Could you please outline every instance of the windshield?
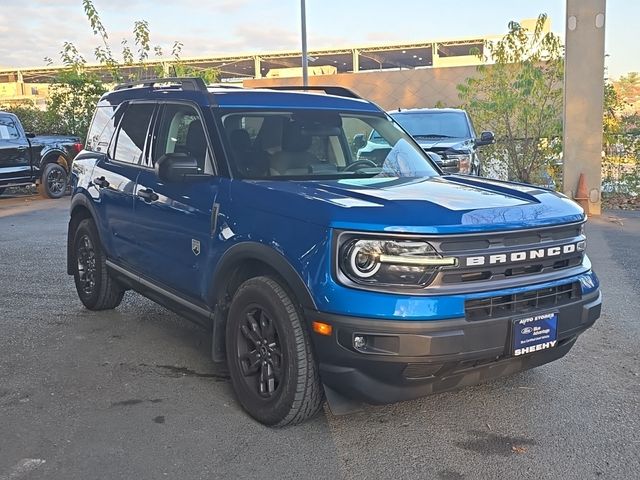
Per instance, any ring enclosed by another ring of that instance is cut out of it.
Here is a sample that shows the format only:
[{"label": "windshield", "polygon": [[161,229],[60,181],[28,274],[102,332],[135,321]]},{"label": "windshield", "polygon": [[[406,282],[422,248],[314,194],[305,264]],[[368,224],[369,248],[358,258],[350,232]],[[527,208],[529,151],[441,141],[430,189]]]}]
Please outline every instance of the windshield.
[{"label": "windshield", "polygon": [[392,113],[391,116],[406,130],[415,138],[469,138],[470,134],[469,127],[466,119],[466,115],[462,112],[426,112],[422,113],[412,112],[404,113]]},{"label": "windshield", "polygon": [[[232,167],[236,176],[251,179],[316,179],[430,177],[439,173],[422,150],[416,146],[412,139],[387,117],[352,113],[341,113],[321,110],[279,111],[227,111],[222,112],[221,119],[228,142]],[[373,131],[379,138],[375,156],[359,155]]]}]

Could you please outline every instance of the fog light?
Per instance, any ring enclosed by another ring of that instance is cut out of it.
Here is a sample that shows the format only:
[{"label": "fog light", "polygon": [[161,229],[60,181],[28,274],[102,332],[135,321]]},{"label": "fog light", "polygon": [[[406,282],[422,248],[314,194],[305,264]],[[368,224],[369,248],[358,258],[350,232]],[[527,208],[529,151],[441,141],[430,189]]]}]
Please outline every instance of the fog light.
[{"label": "fog light", "polygon": [[354,348],[359,349],[363,349],[366,345],[366,340],[364,336],[355,336],[353,340],[353,342]]}]

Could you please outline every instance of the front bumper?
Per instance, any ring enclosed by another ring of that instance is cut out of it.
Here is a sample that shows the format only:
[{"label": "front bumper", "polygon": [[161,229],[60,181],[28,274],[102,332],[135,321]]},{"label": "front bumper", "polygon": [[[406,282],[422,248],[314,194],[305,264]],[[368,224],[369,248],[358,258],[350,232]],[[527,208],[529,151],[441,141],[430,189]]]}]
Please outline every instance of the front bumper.
[{"label": "front bumper", "polygon": [[[511,354],[511,320],[522,315],[471,321],[464,318],[433,321],[396,321],[363,319],[311,311],[306,312],[307,321],[321,321],[333,326],[332,336],[312,335],[321,378],[325,386],[353,400],[373,404],[383,404],[406,400],[474,384],[535,367],[560,358],[567,354],[580,334],[593,325],[601,313],[601,293],[596,289],[575,302],[563,305],[553,310],[558,312],[556,347],[517,357]],[[372,342],[362,352],[353,347],[354,334],[366,334]]]}]

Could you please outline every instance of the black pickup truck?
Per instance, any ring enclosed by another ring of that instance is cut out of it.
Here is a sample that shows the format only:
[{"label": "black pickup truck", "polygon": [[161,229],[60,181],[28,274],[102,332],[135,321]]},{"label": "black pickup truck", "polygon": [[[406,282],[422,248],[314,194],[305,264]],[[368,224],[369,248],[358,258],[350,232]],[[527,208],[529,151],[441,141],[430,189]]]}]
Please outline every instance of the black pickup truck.
[{"label": "black pickup truck", "polygon": [[35,183],[41,195],[50,198],[61,198],[66,192],[71,164],[75,155],[83,149],[83,145],[78,137],[68,136],[36,136],[31,133],[25,132],[20,121],[15,115],[0,111],[0,196],[7,187],[28,185]]}]

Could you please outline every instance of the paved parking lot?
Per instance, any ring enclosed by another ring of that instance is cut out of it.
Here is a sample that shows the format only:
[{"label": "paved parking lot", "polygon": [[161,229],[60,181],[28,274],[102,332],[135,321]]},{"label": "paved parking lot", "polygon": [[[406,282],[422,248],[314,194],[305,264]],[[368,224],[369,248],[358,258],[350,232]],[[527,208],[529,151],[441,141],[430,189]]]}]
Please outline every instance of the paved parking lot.
[{"label": "paved parking lot", "polygon": [[336,418],[327,411],[304,425],[275,431],[255,423],[239,409],[224,371],[217,371],[209,359],[210,341],[201,330],[176,315],[130,292],[116,311],[95,313],[83,309],[65,272],[65,251],[68,198],[49,202],[32,196],[0,199],[0,479],[144,479],[285,478],[430,479],[547,478],[551,479],[638,478],[640,467],[640,259],[640,215],[629,212],[590,221],[588,249],[603,284],[605,302],[602,317],[566,358],[538,369],[484,385],[391,406],[367,408],[363,413]]}]

